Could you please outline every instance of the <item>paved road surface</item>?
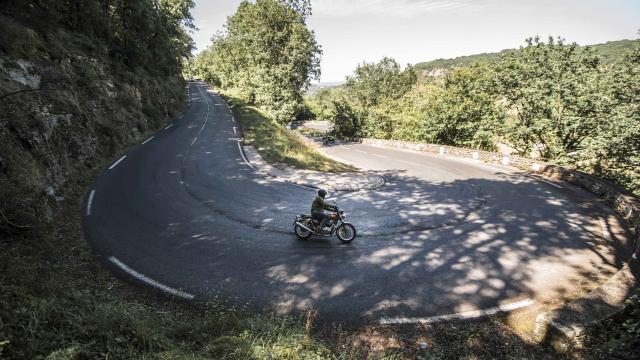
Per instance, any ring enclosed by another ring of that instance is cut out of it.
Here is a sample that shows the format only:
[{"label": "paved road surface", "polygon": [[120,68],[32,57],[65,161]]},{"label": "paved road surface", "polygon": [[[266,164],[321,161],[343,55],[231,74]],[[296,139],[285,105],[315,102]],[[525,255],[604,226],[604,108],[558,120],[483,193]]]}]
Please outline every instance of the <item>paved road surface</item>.
[{"label": "paved road surface", "polygon": [[343,245],[335,238],[300,241],[291,233],[294,214],[307,212],[316,191],[268,179],[254,172],[243,160],[238,147],[239,132],[226,103],[200,83],[189,84],[191,104],[182,117],[116,161],[98,178],[84,205],[86,238],[100,257],[115,271],[137,282],[186,298],[228,298],[257,310],[300,311],[313,304],[324,319],[371,323],[384,319],[423,318],[517,304],[546,303],[573,296],[585,286],[594,286],[620,267],[626,250],[608,246],[612,239],[624,237],[623,227],[617,217],[588,193],[566,184],[542,181],[503,168],[424,154],[362,145],[336,146],[326,150],[333,155],[384,174],[388,184],[375,191],[331,194],[361,233],[351,245]]}]

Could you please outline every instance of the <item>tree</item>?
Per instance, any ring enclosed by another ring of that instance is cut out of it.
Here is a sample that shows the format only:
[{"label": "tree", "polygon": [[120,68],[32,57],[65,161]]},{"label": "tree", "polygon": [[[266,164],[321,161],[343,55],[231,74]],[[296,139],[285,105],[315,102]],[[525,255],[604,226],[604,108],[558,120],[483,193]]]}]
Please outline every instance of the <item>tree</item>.
[{"label": "tree", "polygon": [[385,57],[377,63],[367,63],[365,62],[355,68],[354,75],[347,77],[346,87],[351,97],[357,105],[364,109],[378,105],[385,98],[394,99],[398,99],[410,90],[417,80],[417,75],[411,66],[407,66],[403,71],[399,64],[392,58]]},{"label": "tree", "polygon": [[377,63],[363,63],[356,68],[352,76],[347,77],[346,87],[347,99],[353,114],[360,120],[355,124],[362,128],[352,131],[362,136],[375,136],[383,138],[391,138],[395,128],[395,122],[392,117],[395,102],[410,90],[417,81],[417,76],[412,67],[408,66],[403,70],[394,59],[386,57]]},{"label": "tree", "polygon": [[308,87],[311,79],[318,78],[320,74],[320,60],[321,50],[315,39],[314,33],[307,28],[304,22],[305,18],[310,12],[309,1],[258,0],[254,3],[245,0],[240,4],[236,13],[228,19],[225,33],[215,36],[209,49],[200,54],[198,62],[202,73],[206,73],[206,77],[217,80],[223,88],[237,87],[249,103],[265,107],[281,122],[291,121],[302,102],[302,91]]},{"label": "tree", "polygon": [[580,48],[575,43],[567,45],[562,39],[549,38],[548,43],[542,42],[538,37],[526,40],[527,46],[504,57],[498,66],[497,77],[501,92],[514,112],[512,121],[507,130],[508,138],[520,153],[528,155],[535,148],[544,159],[557,159],[584,148],[585,140],[596,132],[599,124],[603,123],[607,108],[606,98],[602,95],[605,82],[598,55],[589,47]]},{"label": "tree", "polygon": [[498,98],[493,86],[493,73],[487,65],[476,64],[470,67],[454,69],[446,74],[442,86],[436,88],[432,95],[432,100],[427,108],[426,114],[430,119],[424,126],[431,126],[432,139],[435,143],[489,150],[495,149],[496,128],[503,123],[504,112],[498,104]]},{"label": "tree", "polygon": [[623,59],[614,65],[610,72],[610,90],[608,94],[612,103],[611,110],[606,121],[599,125],[596,135],[590,140],[586,149],[577,159],[577,164],[583,168],[594,172],[599,175],[625,185],[630,190],[640,193],[640,45],[633,50],[627,52]]}]

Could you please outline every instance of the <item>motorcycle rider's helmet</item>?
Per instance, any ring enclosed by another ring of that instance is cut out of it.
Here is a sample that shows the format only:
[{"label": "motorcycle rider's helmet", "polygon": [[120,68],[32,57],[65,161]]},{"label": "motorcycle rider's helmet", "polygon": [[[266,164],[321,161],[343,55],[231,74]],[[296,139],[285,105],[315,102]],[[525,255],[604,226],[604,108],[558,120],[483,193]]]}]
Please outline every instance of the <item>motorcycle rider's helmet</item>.
[{"label": "motorcycle rider's helmet", "polygon": [[324,199],[327,193],[326,190],[322,189],[319,189],[318,192],[318,196],[319,196]]}]

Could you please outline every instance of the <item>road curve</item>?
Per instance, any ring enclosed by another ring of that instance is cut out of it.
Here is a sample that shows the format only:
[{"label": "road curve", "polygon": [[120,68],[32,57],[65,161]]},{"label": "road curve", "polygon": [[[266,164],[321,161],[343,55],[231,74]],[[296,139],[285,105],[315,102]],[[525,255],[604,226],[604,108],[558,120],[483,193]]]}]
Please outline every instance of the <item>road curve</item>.
[{"label": "road curve", "polygon": [[294,313],[314,305],[324,319],[354,322],[376,322],[390,319],[445,318],[451,314],[481,314],[482,310],[509,308],[509,304],[558,303],[597,285],[621,267],[629,248],[610,246],[627,238],[623,221],[589,194],[569,185],[528,177],[505,168],[399,150],[392,150],[363,145],[335,146],[326,150],[332,155],[385,174],[387,184],[377,190],[330,194],[346,212],[361,234],[351,245],[343,245],[335,238],[298,241],[290,230],[296,213],[307,212],[315,191],[264,177],[246,164],[239,150],[240,135],[228,105],[202,83],[189,83],[190,105],[180,118],[115,161],[97,179],[83,206],[85,236],[97,255],[115,271],[135,281],[187,299],[220,298],[247,305],[252,309]]}]

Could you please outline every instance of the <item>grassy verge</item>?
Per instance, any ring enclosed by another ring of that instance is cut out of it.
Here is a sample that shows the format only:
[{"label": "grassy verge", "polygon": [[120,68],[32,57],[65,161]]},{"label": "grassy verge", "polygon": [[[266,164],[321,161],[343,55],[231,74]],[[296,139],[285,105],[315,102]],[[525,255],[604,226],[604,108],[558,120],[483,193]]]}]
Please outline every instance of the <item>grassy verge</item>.
[{"label": "grassy verge", "polygon": [[339,172],[358,171],[353,167],[330,159],[313,149],[294,134],[290,132],[274,121],[260,109],[246,105],[233,91],[226,91],[221,94],[232,107],[235,117],[242,129],[245,144],[254,146],[263,158],[271,164],[282,164],[296,168],[329,172]]},{"label": "grassy verge", "polygon": [[315,137],[321,137],[325,135],[325,132],[316,129],[310,128],[303,128],[295,130],[306,136]]}]

